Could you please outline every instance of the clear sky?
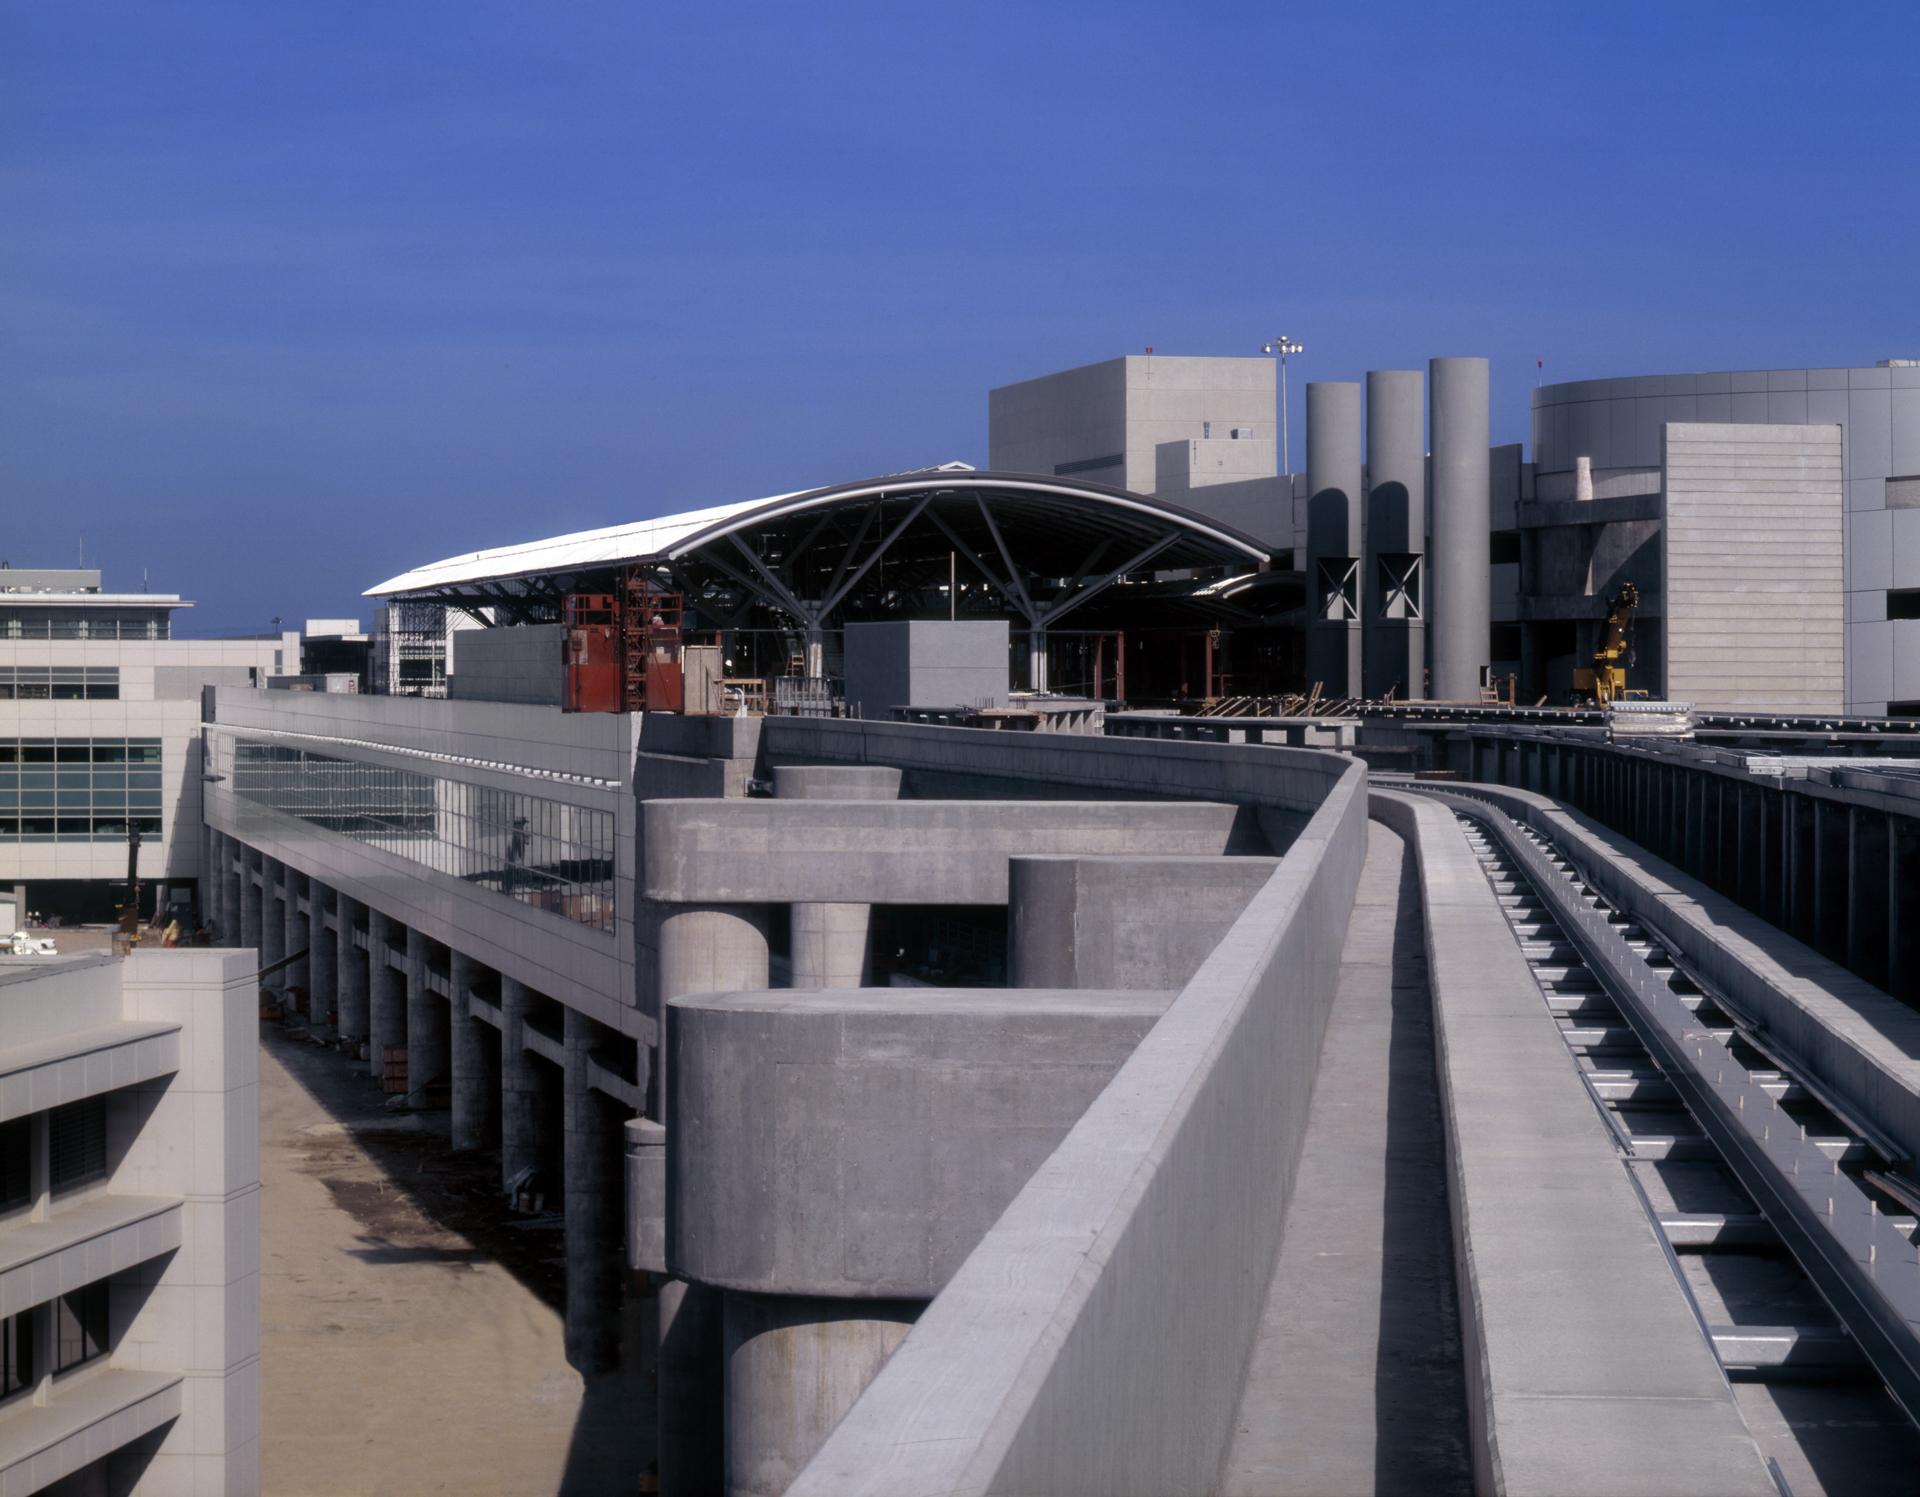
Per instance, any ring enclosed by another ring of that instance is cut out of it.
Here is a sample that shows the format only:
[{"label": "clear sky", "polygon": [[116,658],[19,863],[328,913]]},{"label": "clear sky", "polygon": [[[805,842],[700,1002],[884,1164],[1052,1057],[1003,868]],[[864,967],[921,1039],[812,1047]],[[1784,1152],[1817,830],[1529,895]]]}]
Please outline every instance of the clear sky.
[{"label": "clear sky", "polygon": [[1852,364],[1920,354],[1920,111],[1912,84],[1920,11],[1915,5],[1088,3],[492,3],[488,0],[0,0],[0,552],[18,565],[72,563],[80,540],[111,586],[185,592],[203,630],[364,611],[360,590],[406,567],[457,551],[955,458],[984,462],[988,387],[1125,352],[1244,354],[1281,330],[1305,342],[1297,383],[1472,352],[1493,358],[1495,439],[1522,440],[1537,357],[1551,379],[1703,368]]}]

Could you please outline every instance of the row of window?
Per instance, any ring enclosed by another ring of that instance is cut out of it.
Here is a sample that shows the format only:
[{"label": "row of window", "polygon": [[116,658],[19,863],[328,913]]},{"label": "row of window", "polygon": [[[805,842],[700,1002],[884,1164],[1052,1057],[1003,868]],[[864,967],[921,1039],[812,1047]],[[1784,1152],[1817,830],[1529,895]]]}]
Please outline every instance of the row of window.
[{"label": "row of window", "polygon": [[165,610],[121,613],[92,609],[25,610],[0,608],[0,640],[164,640],[170,638],[170,618]]},{"label": "row of window", "polygon": [[162,833],[163,794],[160,739],[60,739],[0,740],[0,844],[15,842],[124,841],[133,827],[148,837]]},{"label": "row of window", "polygon": [[393,767],[331,757],[282,745],[236,742],[232,781],[234,793],[342,836],[381,847],[434,870],[554,912],[592,928],[611,930],[614,922],[614,815],[605,811]]},{"label": "row of window", "polygon": [[[107,1172],[106,1097],[94,1096],[47,1111],[49,1190],[54,1197],[105,1177]],[[32,1149],[34,1118],[29,1115],[0,1124],[0,1212],[19,1209],[32,1201]]]},{"label": "row of window", "polygon": [[104,666],[0,666],[0,700],[118,700],[120,693],[119,668]]},{"label": "row of window", "polygon": [[[102,1279],[60,1296],[53,1304],[53,1338],[51,1371],[57,1375],[103,1355],[108,1349],[109,1283]],[[35,1332],[36,1310],[30,1309],[0,1321],[0,1398],[30,1388],[40,1375],[40,1361]]]}]

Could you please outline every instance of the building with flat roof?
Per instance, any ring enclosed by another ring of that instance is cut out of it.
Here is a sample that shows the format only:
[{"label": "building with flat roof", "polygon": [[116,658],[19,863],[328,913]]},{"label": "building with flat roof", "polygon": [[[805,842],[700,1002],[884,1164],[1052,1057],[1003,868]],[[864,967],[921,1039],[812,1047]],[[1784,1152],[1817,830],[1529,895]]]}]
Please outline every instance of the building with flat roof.
[{"label": "building with flat roof", "polygon": [[260,1326],[258,1105],[254,957],[251,951],[147,950],[125,959],[104,955],[0,958],[0,1483],[9,1493],[162,1494],[257,1492],[259,1483]]},{"label": "building with flat roof", "polygon": [[113,594],[100,591],[100,572],[0,570],[0,882],[26,887],[19,907],[73,919],[106,919],[124,895],[130,828],[140,832],[139,874],[162,903],[176,886],[184,897],[201,872],[199,723],[205,686],[254,686],[299,669],[299,636],[294,631],[262,638],[201,640],[177,637],[175,619],[193,604],[175,594]]}]

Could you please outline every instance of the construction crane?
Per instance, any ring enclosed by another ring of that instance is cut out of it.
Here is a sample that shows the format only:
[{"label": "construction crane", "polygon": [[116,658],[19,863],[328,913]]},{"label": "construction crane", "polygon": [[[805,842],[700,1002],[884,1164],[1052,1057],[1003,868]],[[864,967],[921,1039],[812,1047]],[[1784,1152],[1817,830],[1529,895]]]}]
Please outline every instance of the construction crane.
[{"label": "construction crane", "polygon": [[1593,652],[1591,668],[1575,668],[1572,680],[1575,695],[1603,708],[1627,695],[1627,670],[1635,662],[1631,644],[1633,621],[1638,602],[1637,587],[1628,580],[1608,602],[1608,611],[1598,647]]}]

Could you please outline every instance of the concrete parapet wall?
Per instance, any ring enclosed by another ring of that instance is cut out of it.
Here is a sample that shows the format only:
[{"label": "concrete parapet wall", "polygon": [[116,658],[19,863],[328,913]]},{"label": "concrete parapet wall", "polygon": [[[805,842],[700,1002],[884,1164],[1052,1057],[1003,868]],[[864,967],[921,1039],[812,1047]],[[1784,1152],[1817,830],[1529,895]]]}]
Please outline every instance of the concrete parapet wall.
[{"label": "concrete parapet wall", "polygon": [[[1190,775],[1194,793],[1219,796],[1223,783],[1315,812],[1274,873],[1155,1026],[970,1255],[791,1488],[794,1497],[1073,1492],[1162,1494],[1211,1490],[1225,1454],[1246,1360],[1284,1222],[1367,833],[1364,769],[1329,755],[1089,740],[1085,759],[1069,758],[1079,744],[1054,740],[1065,775],[1077,768],[1160,788]],[[1016,771],[1036,764],[1016,746],[983,750]]]},{"label": "concrete parapet wall", "polygon": [[1792,1060],[1836,1099],[1913,1155],[1920,1158],[1920,1013],[1621,835],[1545,796],[1489,784],[1460,786],[1548,836],[1598,892],[1664,940],[1716,990],[1761,1026],[1769,1042],[1785,1047]]},{"label": "concrete parapet wall", "polygon": [[709,1285],[764,1294],[926,1300],[935,1294],[1166,1009],[1172,993],[863,988],[850,990],[778,991],[679,998],[668,1007],[668,1271]]},{"label": "concrete parapet wall", "polygon": [[1009,985],[1015,988],[1082,988],[1179,990],[1190,979],[1276,869],[1278,860],[1262,858],[1100,858],[1046,856],[1013,858],[1009,883]]},{"label": "concrete parapet wall", "polygon": [[1164,803],[867,801],[706,799],[644,801],[642,893],[646,899],[673,904],[808,902],[968,904],[1005,904],[1010,856],[1038,853],[1218,855],[1226,851],[1236,816],[1233,806],[1188,801]]},{"label": "concrete parapet wall", "polygon": [[1413,848],[1418,860],[1446,1137],[1449,1204],[1458,1277],[1476,1489],[1509,1497],[1608,1497],[1621,1493],[1735,1493],[1761,1497],[1776,1491],[1712,1350],[1488,882],[1452,813],[1435,801],[1375,791],[1373,812]]}]

